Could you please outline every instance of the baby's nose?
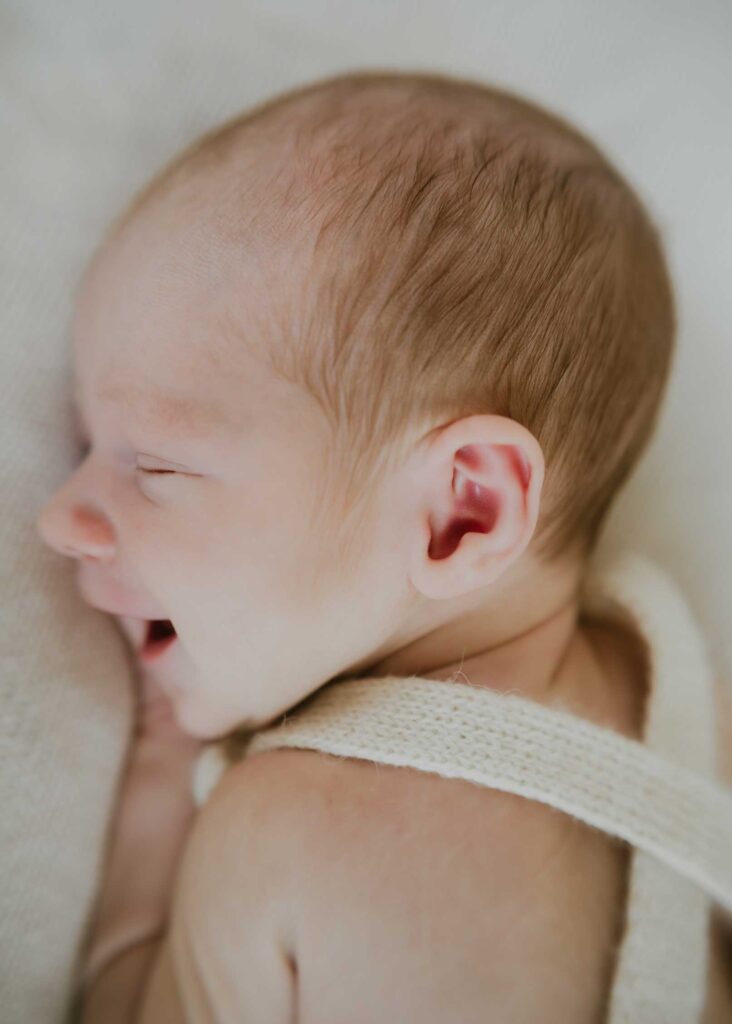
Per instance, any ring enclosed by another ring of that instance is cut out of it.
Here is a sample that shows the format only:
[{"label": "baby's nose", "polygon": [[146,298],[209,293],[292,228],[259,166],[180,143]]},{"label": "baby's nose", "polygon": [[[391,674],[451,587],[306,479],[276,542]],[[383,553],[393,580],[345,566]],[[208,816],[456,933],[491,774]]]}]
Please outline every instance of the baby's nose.
[{"label": "baby's nose", "polygon": [[92,557],[106,560],[113,557],[115,548],[113,527],[105,515],[88,504],[66,501],[62,498],[54,497],[42,510],[36,521],[36,527],[42,539],[52,548],[61,554],[71,557]]}]

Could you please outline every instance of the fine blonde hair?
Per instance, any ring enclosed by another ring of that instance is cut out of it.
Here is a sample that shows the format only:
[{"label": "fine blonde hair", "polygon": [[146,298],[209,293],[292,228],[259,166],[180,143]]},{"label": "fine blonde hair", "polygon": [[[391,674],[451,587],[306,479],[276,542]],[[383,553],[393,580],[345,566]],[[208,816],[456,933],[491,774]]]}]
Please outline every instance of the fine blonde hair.
[{"label": "fine blonde hair", "polygon": [[490,84],[437,73],[375,70],[334,75],[282,93],[207,132],[167,165],[137,198],[128,216],[164,187],[225,163],[258,141],[278,137],[287,148],[287,170],[274,173],[268,195],[289,213],[288,232],[298,220],[311,262],[307,283],[312,308],[270,351],[273,367],[300,385],[319,403],[334,431],[333,463],[343,515],[362,505],[386,467],[402,457],[418,431],[473,414],[492,413],[515,419],[536,437],[544,453],[546,473],[533,551],[546,561],[591,553],[608,509],[653,435],[672,363],[676,325],[672,289],[658,232],[636,193],[593,142],[553,112]]}]

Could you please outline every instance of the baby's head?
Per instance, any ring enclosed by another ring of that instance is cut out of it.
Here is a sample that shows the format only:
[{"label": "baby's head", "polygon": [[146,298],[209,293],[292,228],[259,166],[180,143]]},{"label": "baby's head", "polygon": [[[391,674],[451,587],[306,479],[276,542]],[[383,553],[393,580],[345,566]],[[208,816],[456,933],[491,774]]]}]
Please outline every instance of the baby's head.
[{"label": "baby's head", "polygon": [[171,619],[178,635],[154,669],[171,686],[182,725],[203,738],[265,724],[332,678],[358,674],[424,674],[466,648],[465,622],[501,622],[500,637],[519,633],[537,621],[538,597],[572,597],[609,506],[653,434],[673,355],[674,318],[671,289],[657,235],[638,198],[597,148],[564,121],[510,94],[470,81],[430,74],[367,72],[338,76],[286,93],[203,136],[165,168],[110,227],[79,286],[73,329],[76,395],[89,448],[82,462],[51,498],[38,521],[44,540],[79,561],[79,585],[87,601],[118,615],[132,640],[141,641],[146,619]]}]

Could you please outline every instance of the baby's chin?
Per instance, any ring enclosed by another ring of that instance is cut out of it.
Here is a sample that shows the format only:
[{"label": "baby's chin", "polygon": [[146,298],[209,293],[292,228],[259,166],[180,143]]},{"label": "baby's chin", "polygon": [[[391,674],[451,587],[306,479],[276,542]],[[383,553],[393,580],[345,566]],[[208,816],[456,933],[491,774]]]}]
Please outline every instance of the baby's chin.
[{"label": "baby's chin", "polygon": [[177,636],[155,657],[148,660],[141,656],[141,649],[148,630],[147,620],[117,615],[116,619],[127,640],[138,672],[143,672],[153,677],[169,699],[179,728],[195,739],[214,740],[224,737],[235,727],[221,721],[221,715],[216,715],[214,709],[205,705],[207,688],[195,684],[192,665],[184,646]]},{"label": "baby's chin", "polygon": [[173,687],[169,692],[172,709],[179,727],[184,732],[193,738],[203,741],[211,742],[221,740],[234,729],[228,723],[224,724],[216,714],[215,709],[205,705],[201,692],[191,689]]},{"label": "baby's chin", "polygon": [[149,661],[137,657],[141,670],[153,676],[159,683],[161,687],[172,700],[179,699],[188,692],[194,689],[191,674],[191,666],[181,642],[177,639],[171,642],[157,659]]}]

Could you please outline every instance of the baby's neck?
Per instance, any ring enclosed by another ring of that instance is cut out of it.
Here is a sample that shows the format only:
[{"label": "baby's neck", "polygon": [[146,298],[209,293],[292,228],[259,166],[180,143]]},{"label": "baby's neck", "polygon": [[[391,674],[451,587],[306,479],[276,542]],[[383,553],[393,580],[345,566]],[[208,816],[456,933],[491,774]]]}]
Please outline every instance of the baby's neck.
[{"label": "baby's neck", "polygon": [[608,620],[579,618],[577,607],[568,606],[550,620],[511,643],[464,662],[462,671],[453,665],[421,674],[425,678],[468,683],[524,697],[571,713],[607,728],[611,728],[632,739],[642,740],[644,714],[649,684],[647,653],[642,636],[623,624]]},{"label": "baby's neck", "polygon": [[525,630],[508,641],[453,662],[419,673],[424,678],[471,683],[505,692],[510,690],[533,699],[540,699],[551,691],[560,677],[577,637],[578,605],[572,600],[538,624]]},{"label": "baby's neck", "polygon": [[616,621],[589,618],[581,607],[581,574],[568,568],[524,579],[521,585],[512,585],[489,607],[468,609],[465,614],[418,635],[413,641],[400,645],[350,674],[360,677],[409,676],[482,686],[557,707],[640,740],[648,683],[647,653],[641,634]]},{"label": "baby's neck", "polygon": [[505,691],[514,690],[530,698],[539,700],[552,691],[577,638],[580,609],[582,572],[577,565],[541,566],[527,558],[497,580],[495,586],[445,602],[433,601],[417,607],[399,635],[367,662],[353,667],[348,675],[369,676],[418,676],[432,679],[461,681]]}]

